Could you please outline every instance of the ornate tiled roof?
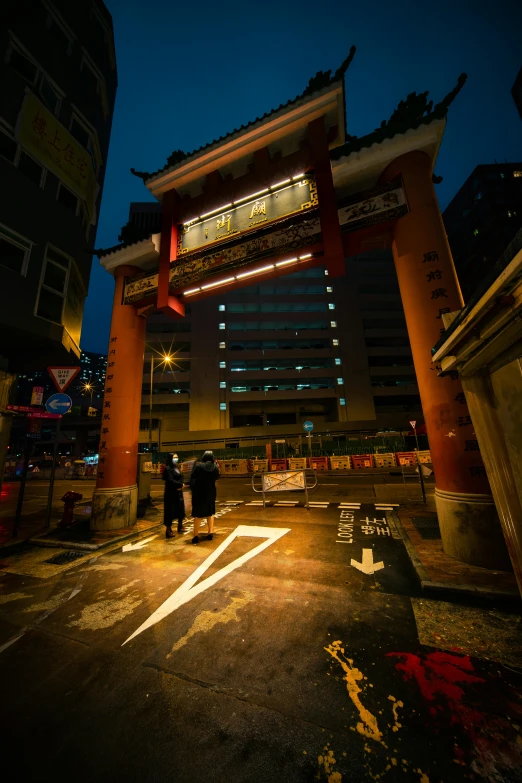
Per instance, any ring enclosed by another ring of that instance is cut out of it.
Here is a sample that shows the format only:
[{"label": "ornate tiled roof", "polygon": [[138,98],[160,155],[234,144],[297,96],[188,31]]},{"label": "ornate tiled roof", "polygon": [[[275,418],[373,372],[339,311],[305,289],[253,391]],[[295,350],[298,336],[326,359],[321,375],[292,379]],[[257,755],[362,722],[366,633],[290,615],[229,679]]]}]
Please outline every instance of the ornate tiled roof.
[{"label": "ornate tiled roof", "polygon": [[93,250],[93,254],[100,258],[110,255],[118,251],[130,246],[139,244],[144,241],[151,240],[153,235],[149,232],[144,232],[141,238],[129,239],[109,248],[99,248]]},{"label": "ornate tiled roof", "polygon": [[445,118],[450,105],[463,86],[468,76],[464,73],[459,76],[457,84],[453,90],[441,101],[433,107],[433,101],[428,101],[428,91],[418,94],[414,92],[408,95],[406,99],[401,101],[388,121],[383,121],[380,127],[365,136],[359,138],[354,136],[348,138],[347,143],[331,150],[330,157],[334,160],[338,160],[362,149],[404,133],[409,130],[413,130],[423,125],[428,124],[437,119]]},{"label": "ornate tiled roof", "polygon": [[169,157],[165,166],[153,172],[142,172],[131,168],[131,173],[140,178],[145,182],[169,170],[173,169],[181,163],[208,150],[213,147],[242,134],[248,129],[263,123],[269,118],[297,103],[305,98],[323,90],[342,79],[354,57],[357,47],[352,46],[348,55],[333,75],[331,70],[318,72],[309,81],[307,86],[303,92],[294,98],[248,123],[189,153],[185,153],[181,150],[175,150]]}]

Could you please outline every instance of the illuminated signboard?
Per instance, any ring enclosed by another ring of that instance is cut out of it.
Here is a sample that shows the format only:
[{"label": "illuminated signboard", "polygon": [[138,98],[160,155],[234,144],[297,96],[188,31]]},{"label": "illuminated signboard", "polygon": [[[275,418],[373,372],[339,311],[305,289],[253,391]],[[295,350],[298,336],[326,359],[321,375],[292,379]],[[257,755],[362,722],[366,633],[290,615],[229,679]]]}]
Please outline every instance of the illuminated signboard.
[{"label": "illuminated signboard", "polygon": [[239,237],[246,232],[257,230],[273,222],[310,209],[318,205],[314,176],[300,175],[246,197],[238,202],[233,202],[194,219],[181,227],[178,254],[190,253],[208,245]]}]

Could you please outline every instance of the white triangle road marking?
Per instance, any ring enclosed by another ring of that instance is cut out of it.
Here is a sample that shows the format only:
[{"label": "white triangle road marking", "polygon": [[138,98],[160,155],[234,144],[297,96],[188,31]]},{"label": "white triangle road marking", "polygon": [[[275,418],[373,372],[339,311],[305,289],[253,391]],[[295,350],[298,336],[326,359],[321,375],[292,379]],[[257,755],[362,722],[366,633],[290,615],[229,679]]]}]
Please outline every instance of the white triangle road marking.
[{"label": "white triangle road marking", "polygon": [[[168,599],[124,642],[122,646],[145,630],[159,622],[180,607],[205,590],[211,587],[234,570],[240,567],[290,531],[288,528],[274,528],[255,526],[239,525],[193,573]],[[196,584],[200,578],[236,538],[240,536],[266,538],[263,542],[198,584]]]}]

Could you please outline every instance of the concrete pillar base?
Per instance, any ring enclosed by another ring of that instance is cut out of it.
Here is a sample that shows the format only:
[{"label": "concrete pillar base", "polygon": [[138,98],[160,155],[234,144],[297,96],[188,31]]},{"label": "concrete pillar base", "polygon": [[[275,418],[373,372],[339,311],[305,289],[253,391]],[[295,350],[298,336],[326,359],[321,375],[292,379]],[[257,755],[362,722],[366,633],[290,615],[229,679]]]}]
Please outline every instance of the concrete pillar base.
[{"label": "concrete pillar base", "polygon": [[435,500],[443,547],[445,553],[465,563],[486,568],[512,571],[511,564],[492,495],[449,492],[435,488]]},{"label": "concrete pillar base", "polygon": [[137,523],[137,514],[138,489],[136,484],[127,487],[111,488],[96,488],[93,494],[90,530],[111,530],[129,527]]}]

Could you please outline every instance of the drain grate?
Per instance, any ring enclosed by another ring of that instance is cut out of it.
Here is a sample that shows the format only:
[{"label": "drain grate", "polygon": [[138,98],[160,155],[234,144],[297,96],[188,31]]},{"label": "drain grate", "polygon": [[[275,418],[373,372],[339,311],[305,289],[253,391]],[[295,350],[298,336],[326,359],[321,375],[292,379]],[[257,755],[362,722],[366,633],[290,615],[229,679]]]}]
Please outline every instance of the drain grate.
[{"label": "drain grate", "polygon": [[43,562],[53,564],[60,565],[64,565],[72,562],[77,559],[85,556],[85,552],[71,551],[65,551],[55,555],[49,559]]},{"label": "drain grate", "polygon": [[438,521],[436,517],[412,517],[411,521],[423,539],[440,539],[441,537]]}]

